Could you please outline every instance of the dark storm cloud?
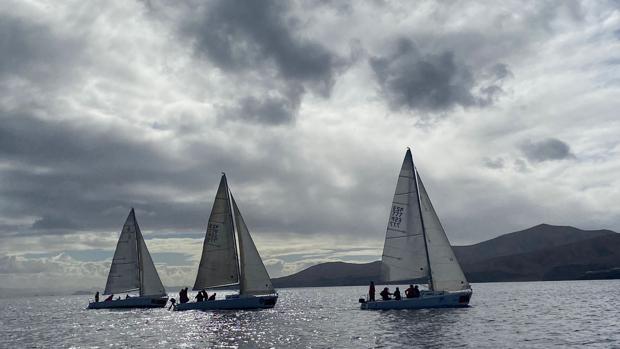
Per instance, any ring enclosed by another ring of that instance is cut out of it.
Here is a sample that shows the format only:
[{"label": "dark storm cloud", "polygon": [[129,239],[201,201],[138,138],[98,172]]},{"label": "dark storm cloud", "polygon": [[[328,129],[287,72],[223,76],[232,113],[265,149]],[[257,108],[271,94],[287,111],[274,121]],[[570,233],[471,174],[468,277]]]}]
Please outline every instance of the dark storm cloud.
[{"label": "dark storm cloud", "polygon": [[[379,84],[381,91],[393,109],[407,108],[412,110],[429,111],[446,111],[458,106],[466,107],[473,106],[484,106],[490,104],[493,100],[502,90],[498,84],[492,84],[485,86],[480,86],[472,69],[458,59],[454,52],[446,51],[439,53],[422,53],[411,40],[403,38],[399,39],[393,52],[385,56],[371,57],[370,63]],[[499,64],[491,68],[494,79],[498,81],[510,75],[507,65]]]},{"label": "dark storm cloud", "polygon": [[204,16],[187,27],[186,31],[195,37],[197,50],[205,54],[222,69],[237,70],[253,69],[271,63],[275,64],[283,78],[292,80],[313,81],[329,87],[333,81],[337,58],[320,43],[297,37],[292,32],[295,26],[295,20],[287,17],[286,3],[277,1],[263,0],[250,2],[242,1],[214,1],[205,9]]},{"label": "dark storm cloud", "polygon": [[568,159],[576,157],[571,151],[570,146],[566,143],[558,139],[552,138],[548,138],[540,141],[529,141],[521,145],[520,148],[523,153],[529,161],[538,162]]},{"label": "dark storm cloud", "polygon": [[[76,228],[97,229],[119,226],[132,205],[155,216],[153,222],[164,225],[174,217],[183,223],[176,226],[187,227],[200,222],[199,213],[201,208],[182,203],[171,205],[170,200],[176,200],[159,191],[175,187],[178,191],[203,187],[205,180],[191,174],[194,169],[190,166],[180,167],[173,157],[165,156],[156,144],[138,140],[122,129],[100,128],[86,122],[83,124],[36,118],[27,112],[20,113],[0,111],[0,162],[8,164],[2,173],[2,185],[0,192],[3,215],[17,217],[24,214],[40,217],[30,227],[24,226],[3,230],[2,235],[15,235],[60,234],[73,232]],[[139,188],[147,185],[151,189],[144,194]]]},{"label": "dark storm cloud", "polygon": [[[91,172],[96,169],[102,170],[109,166],[113,166],[117,175],[122,176],[126,179],[133,179],[133,170],[151,168],[156,167],[153,160],[157,157],[156,153],[140,144],[128,131],[121,130],[91,128],[89,122],[71,122],[60,119],[45,119],[36,117],[29,111],[5,111],[0,109],[0,155],[4,159],[26,165],[31,169],[36,166],[50,166],[56,170],[66,173],[72,172],[76,174]],[[54,106],[49,105],[50,110]]]},{"label": "dark storm cloud", "polygon": [[80,47],[78,40],[65,36],[58,35],[50,28],[42,24],[34,23],[25,18],[21,18],[0,14],[0,78],[7,78],[13,76],[27,77],[41,82],[51,76],[55,76],[71,67],[67,63],[75,59]]},{"label": "dark storm cloud", "polygon": [[[239,107],[225,107],[225,113],[235,118],[249,120],[257,123],[278,124],[292,121],[296,116],[300,99],[307,89],[325,97],[329,95],[337,73],[345,64],[343,60],[320,43],[295,34],[299,21],[289,15],[286,2],[266,0],[256,1],[211,1],[203,10],[197,10],[197,15],[192,13],[182,31],[193,39],[195,51],[222,69],[233,75],[240,75],[257,72],[269,79],[283,80],[283,84],[275,87],[264,87],[269,93],[278,92],[279,98],[267,97],[260,101],[253,97],[241,97],[238,103]],[[230,115],[235,110],[238,115]]]},{"label": "dark storm cloud", "polygon": [[[202,237],[212,198],[184,200],[185,196],[215,191],[222,170],[227,172],[231,186],[248,222],[256,232],[316,233],[334,231],[372,231],[384,223],[382,219],[370,223],[363,218],[371,210],[388,202],[389,190],[376,184],[376,178],[380,165],[369,169],[358,168],[360,185],[373,188],[370,192],[339,187],[305,167],[290,164],[309,160],[298,157],[302,152],[288,139],[263,142],[251,154],[230,144],[220,147],[217,142],[187,142],[178,153],[166,154],[167,143],[141,140],[130,125],[120,128],[112,126],[100,127],[95,123],[79,123],[38,118],[27,112],[0,111],[0,162],[9,165],[3,168],[0,205],[3,217],[38,217],[31,224],[1,226],[0,237],[57,235],[104,230],[116,233],[120,228],[131,206],[136,207],[138,218],[143,230],[191,231]],[[387,198],[364,208],[353,207],[348,203],[366,201],[375,191],[381,191]],[[333,215],[333,211],[348,212],[347,216],[357,218],[345,221]],[[295,205],[290,205],[290,193],[295,193]],[[330,198],[321,205],[315,203],[325,198]],[[257,190],[262,194],[258,197],[251,194]],[[183,237],[171,232],[168,237]]]}]

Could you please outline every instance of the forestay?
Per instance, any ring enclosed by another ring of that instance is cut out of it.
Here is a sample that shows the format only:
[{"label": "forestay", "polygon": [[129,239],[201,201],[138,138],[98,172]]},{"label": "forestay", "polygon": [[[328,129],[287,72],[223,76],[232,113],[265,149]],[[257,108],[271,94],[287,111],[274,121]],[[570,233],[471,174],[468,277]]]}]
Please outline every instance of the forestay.
[{"label": "forestay", "polygon": [[420,193],[421,210],[424,223],[428,251],[432,276],[433,289],[437,291],[453,291],[471,288],[454,254],[446,235],[423,184],[419,175],[417,175],[418,185]]},{"label": "forestay", "polygon": [[233,223],[227,182],[225,175],[222,175],[221,181],[216,196],[208,223],[206,234],[203,246],[202,255],[196,280],[194,286],[193,290],[201,290],[206,288],[239,283],[239,267],[237,259]]},{"label": "forestay", "polygon": [[428,265],[424,242],[417,190],[415,181],[414,166],[411,153],[408,149],[401,168],[390,212],[382,258],[382,281],[400,281],[428,277]]},{"label": "forestay", "polygon": [[235,220],[238,236],[240,264],[241,271],[240,290],[240,295],[248,294],[253,295],[266,294],[270,294],[275,292],[267,271],[257,250],[252,238],[236,203],[235,198],[231,196]]}]

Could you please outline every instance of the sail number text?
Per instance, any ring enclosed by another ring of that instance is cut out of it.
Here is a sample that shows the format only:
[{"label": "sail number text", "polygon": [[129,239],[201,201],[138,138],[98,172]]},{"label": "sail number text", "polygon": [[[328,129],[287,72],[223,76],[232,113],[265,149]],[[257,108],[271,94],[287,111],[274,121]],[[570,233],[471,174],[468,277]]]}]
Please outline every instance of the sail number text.
[{"label": "sail number text", "polygon": [[206,238],[208,242],[216,242],[218,239],[219,229],[219,225],[217,224],[208,224]]},{"label": "sail number text", "polygon": [[395,228],[399,228],[402,221],[402,217],[404,213],[404,208],[402,207],[396,206],[392,206],[392,208],[389,222],[389,226]]}]

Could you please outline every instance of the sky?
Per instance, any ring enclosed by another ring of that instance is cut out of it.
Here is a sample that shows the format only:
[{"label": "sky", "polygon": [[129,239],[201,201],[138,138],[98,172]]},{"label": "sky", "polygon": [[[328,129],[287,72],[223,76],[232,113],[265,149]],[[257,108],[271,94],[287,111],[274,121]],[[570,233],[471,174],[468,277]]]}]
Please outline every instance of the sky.
[{"label": "sky", "polygon": [[165,285],[193,285],[208,217],[222,171],[226,172],[232,191],[272,278],[327,261],[367,262],[380,259],[391,199],[406,147],[411,147],[416,165],[452,244],[471,244],[542,223],[620,231],[620,3],[616,1],[512,1],[492,2],[450,1],[170,1],[88,1],[0,0],[0,281],[0,288],[103,289],[118,235],[131,207],[135,207],[138,222]]}]

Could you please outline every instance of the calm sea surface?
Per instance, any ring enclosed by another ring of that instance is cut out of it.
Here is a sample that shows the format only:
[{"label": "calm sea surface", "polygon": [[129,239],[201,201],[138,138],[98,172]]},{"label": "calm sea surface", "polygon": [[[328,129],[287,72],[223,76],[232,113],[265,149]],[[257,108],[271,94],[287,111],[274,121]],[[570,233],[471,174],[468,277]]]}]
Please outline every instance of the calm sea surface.
[{"label": "calm sea surface", "polygon": [[356,299],[367,291],[365,287],[350,287],[282,289],[277,306],[273,310],[253,311],[204,312],[195,311],[171,312],[165,309],[145,310],[85,310],[89,296],[0,299],[0,348],[116,348],[120,347],[167,348],[229,347],[252,348],[256,347],[335,348],[398,347],[451,348],[455,347],[514,348],[580,347],[620,348],[620,280],[605,281],[585,281],[473,284],[474,293],[470,308],[456,309],[382,311],[361,311]]}]

